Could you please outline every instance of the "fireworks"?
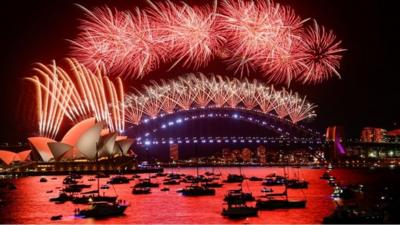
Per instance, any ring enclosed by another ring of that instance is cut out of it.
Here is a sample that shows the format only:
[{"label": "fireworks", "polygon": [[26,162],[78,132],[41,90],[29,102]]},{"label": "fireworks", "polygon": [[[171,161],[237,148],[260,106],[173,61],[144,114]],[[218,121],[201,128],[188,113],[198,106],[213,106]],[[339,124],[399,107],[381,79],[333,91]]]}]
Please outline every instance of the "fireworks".
[{"label": "fireworks", "polygon": [[317,83],[327,79],[333,74],[340,76],[338,69],[340,65],[340,60],[342,57],[340,53],[346,50],[341,48],[340,47],[340,41],[338,42],[335,41],[336,38],[332,31],[327,32],[324,27],[319,26],[315,20],[313,26],[314,27],[307,28],[304,37],[304,46],[302,47],[304,50],[302,54],[302,63],[304,63],[307,69],[303,71],[303,76],[298,78],[304,81],[302,83],[311,82]]},{"label": "fireworks", "polygon": [[35,71],[37,75],[26,79],[34,83],[37,95],[36,98],[39,129],[40,135],[55,138],[62,122],[65,117],[75,123],[83,119],[94,116],[99,121],[103,121],[107,123],[110,130],[121,132],[124,130],[124,119],[125,115],[123,110],[124,92],[121,79],[117,78],[115,83],[111,82],[107,76],[104,76],[105,72],[104,67],[98,66],[94,73],[75,60],[71,59],[66,59],[69,69],[65,70],[54,63],[51,65],[37,64]]},{"label": "fireworks", "polygon": [[150,86],[143,87],[143,91],[138,91],[135,93],[128,94],[125,101],[126,117],[127,122],[133,125],[138,125],[142,120],[146,116],[154,118],[163,113],[169,114],[179,110],[188,110],[193,107],[205,108],[208,107],[219,107],[234,108],[243,107],[247,110],[256,110],[266,114],[274,112],[281,118],[288,116],[293,123],[316,116],[314,110],[315,105],[308,103],[304,98],[300,98],[297,93],[294,94],[285,90],[277,91],[272,87],[267,86],[255,80],[251,81],[225,78],[218,76],[207,77],[200,73],[198,74],[192,74],[175,80],[165,81],[158,83],[155,82]]},{"label": "fireworks", "polygon": [[160,63],[167,63],[173,67],[179,64],[185,67],[196,69],[207,66],[212,59],[218,57],[222,58],[237,75],[244,75],[254,71],[262,72],[268,80],[279,83],[289,83],[294,80],[306,83],[317,83],[329,78],[334,74],[339,75],[338,71],[340,64],[341,54],[343,50],[332,31],[326,32],[324,28],[315,24],[309,27],[307,23],[308,19],[303,19],[296,15],[292,8],[266,0],[242,1],[224,0],[219,4],[191,6],[185,3],[175,3],[168,1],[156,3],[149,2],[148,7],[144,9],[137,9],[133,12],[112,10],[108,8],[98,8],[91,11],[85,9],[87,17],[82,20],[78,37],[73,42],[72,55],[76,57],[83,63],[92,67],[102,61],[112,73],[126,77],[140,78],[159,67]]}]

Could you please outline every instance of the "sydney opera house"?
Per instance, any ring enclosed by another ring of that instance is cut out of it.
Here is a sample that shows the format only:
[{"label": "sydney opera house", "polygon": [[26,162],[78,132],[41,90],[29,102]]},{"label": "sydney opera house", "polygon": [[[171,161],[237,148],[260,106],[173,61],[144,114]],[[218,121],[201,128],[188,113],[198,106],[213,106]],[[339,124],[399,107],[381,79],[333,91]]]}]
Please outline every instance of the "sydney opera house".
[{"label": "sydney opera house", "polygon": [[[45,137],[32,137],[28,138],[31,149],[21,151],[17,153],[0,149],[0,164],[4,167],[12,165],[24,165],[35,164],[28,169],[36,170],[41,167],[46,168],[63,165],[70,165],[85,162],[87,167],[79,169],[86,170],[91,170],[90,164],[96,165],[96,161],[107,161],[118,158],[128,158],[132,154],[129,150],[133,140],[124,136],[119,136],[117,133],[109,131],[104,122],[97,122],[93,117],[84,120],[74,125],[64,136],[60,141],[58,141]],[[69,167],[67,168],[57,168],[57,170],[75,170]]]}]

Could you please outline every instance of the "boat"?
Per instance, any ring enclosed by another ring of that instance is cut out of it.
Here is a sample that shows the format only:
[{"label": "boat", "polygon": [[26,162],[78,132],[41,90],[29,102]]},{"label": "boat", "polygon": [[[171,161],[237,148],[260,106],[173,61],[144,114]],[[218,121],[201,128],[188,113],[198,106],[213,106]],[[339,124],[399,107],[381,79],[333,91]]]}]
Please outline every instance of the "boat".
[{"label": "boat", "polygon": [[62,191],[67,192],[80,192],[83,191],[81,190],[85,188],[89,188],[92,186],[88,184],[71,184],[69,185],[68,185],[62,189]]},{"label": "boat", "polygon": [[277,186],[284,185],[286,182],[286,178],[282,176],[277,176],[273,177],[267,177],[263,180],[262,185],[267,186]]},{"label": "boat", "polygon": [[112,177],[109,181],[106,182],[109,184],[120,184],[129,183],[129,179],[127,177],[120,175]]},{"label": "boat", "polygon": [[141,179],[138,184],[137,182],[134,186],[134,188],[139,187],[159,187],[159,183],[154,183],[150,181],[152,180],[148,179]]},{"label": "boat", "polygon": [[243,181],[244,179],[245,178],[241,175],[233,174],[228,174],[228,176],[226,180],[223,182],[230,183],[239,183]]},{"label": "boat", "polygon": [[[86,218],[88,217],[97,218],[101,218],[117,216],[122,215],[128,206],[128,204],[125,204],[125,201],[117,200],[117,196],[110,196],[100,195],[99,190],[100,192],[100,177],[97,177],[97,190],[87,192],[80,198],[72,199],[79,202],[86,202],[90,204],[89,208],[82,210],[79,209],[75,210],[75,215]],[[126,177],[122,176],[117,176],[110,180],[112,185],[115,181],[118,183],[129,181]],[[96,147],[96,165],[98,165],[98,147]],[[96,166],[97,172],[99,174],[98,166]],[[90,194],[90,196],[84,195],[86,194]]]},{"label": "boat", "polygon": [[47,193],[53,193],[53,190],[49,190],[47,191],[45,192]]},{"label": "boat", "polygon": [[265,187],[261,189],[261,192],[268,193],[269,193],[273,192],[273,189],[271,188]]},{"label": "boat", "polygon": [[264,209],[268,210],[277,209],[282,209],[301,208],[305,208],[306,206],[306,200],[292,200],[288,199],[287,193],[286,189],[284,194],[280,193],[274,194],[269,194],[265,196],[264,195],[264,199],[258,199],[256,202],[256,207],[259,209]]},{"label": "boat", "polygon": [[109,189],[109,186],[105,184],[101,186],[100,189]]},{"label": "boat", "polygon": [[57,177],[52,177],[51,180],[57,180]]},{"label": "boat", "polygon": [[52,202],[64,203],[64,202],[72,200],[73,196],[71,195],[69,195],[63,192],[61,192],[58,197],[50,198],[49,201]]},{"label": "boat", "polygon": [[90,178],[89,177],[88,181],[96,181],[96,178],[92,178],[94,177]]},{"label": "boat", "polygon": [[243,201],[245,202],[250,201],[254,201],[255,199],[252,195],[252,193],[246,193],[242,191],[242,188],[234,190],[228,190],[227,194],[225,195],[224,200],[226,202],[230,202]]},{"label": "boat", "polygon": [[77,197],[73,197],[71,201],[75,204],[87,204],[91,202],[96,202],[100,201],[109,202],[114,202],[117,200],[117,196],[112,196],[100,195],[97,190],[95,190],[93,191],[86,192],[81,194],[83,195]]},{"label": "boat", "polygon": [[356,205],[346,205],[344,206],[338,206],[332,214],[324,218],[323,221],[324,224],[384,224],[385,222],[384,214],[381,212],[373,210],[365,210]]},{"label": "boat", "polygon": [[224,208],[221,214],[224,216],[235,219],[236,218],[250,217],[254,216],[258,216],[258,209],[255,207],[251,207],[246,205],[245,202],[233,202],[226,204],[229,206],[226,208]]},{"label": "boat", "polygon": [[54,216],[53,216],[49,219],[54,220],[61,220],[62,216],[63,215],[56,215]]},{"label": "boat", "polygon": [[259,177],[253,176],[248,179],[250,181],[262,181],[263,179]]},{"label": "boat", "polygon": [[41,177],[39,181],[42,182],[47,182],[47,179],[45,177]]},{"label": "boat", "polygon": [[323,179],[327,180],[331,177],[329,172],[324,172],[320,178]]},{"label": "boat", "polygon": [[151,188],[149,187],[136,187],[132,189],[132,194],[150,194],[151,192]]},{"label": "boat", "polygon": [[202,196],[215,195],[215,189],[212,189],[207,187],[196,185],[190,185],[192,186],[188,186],[182,189],[181,192],[183,196]]},{"label": "boat", "polygon": [[219,188],[223,186],[223,183],[218,182],[214,182],[214,181],[212,182],[207,182],[203,184],[202,185],[202,186],[210,188],[210,187],[213,188]]},{"label": "boat", "polygon": [[[288,183],[284,182],[284,191],[281,193],[268,193],[266,194],[256,201],[256,207],[259,209],[273,210],[274,209],[282,209],[301,208],[305,208],[307,203],[306,199],[301,199],[297,200],[289,199],[287,189],[287,184]],[[286,177],[286,171],[284,167],[284,173],[285,173],[284,177]]]},{"label": "boat", "polygon": [[133,177],[131,178],[141,178],[141,176],[137,174],[135,174],[131,176]]},{"label": "boat", "polygon": [[180,183],[180,181],[179,180],[171,179],[167,179],[165,180],[164,180],[163,184],[166,185],[179,185]]},{"label": "boat", "polygon": [[162,188],[159,190],[164,192],[166,191],[169,191],[170,189],[166,187]]},{"label": "boat", "polygon": [[288,179],[286,182],[287,188],[296,189],[303,189],[308,188],[308,186],[309,182],[304,180],[294,179]]},{"label": "boat", "polygon": [[75,210],[75,216],[86,218],[102,218],[118,216],[123,215],[128,205],[124,203],[121,203],[121,201],[112,203],[108,202],[101,201],[99,202],[95,202],[91,203],[89,208],[82,210],[79,209]]},{"label": "boat", "polygon": [[68,176],[64,178],[63,183],[64,184],[77,184],[78,182],[73,178],[69,176]]},{"label": "boat", "polygon": [[336,178],[332,176],[331,175],[328,181],[328,184],[331,186],[336,186]]},{"label": "boat", "polygon": [[339,187],[341,186],[335,186],[332,194],[331,195],[332,198],[352,199],[353,198],[356,196],[356,192],[358,192],[357,188],[356,190],[351,187],[347,186]]},{"label": "boat", "polygon": [[160,177],[164,177],[168,175],[165,173],[159,172],[155,174],[157,175],[155,176]]}]

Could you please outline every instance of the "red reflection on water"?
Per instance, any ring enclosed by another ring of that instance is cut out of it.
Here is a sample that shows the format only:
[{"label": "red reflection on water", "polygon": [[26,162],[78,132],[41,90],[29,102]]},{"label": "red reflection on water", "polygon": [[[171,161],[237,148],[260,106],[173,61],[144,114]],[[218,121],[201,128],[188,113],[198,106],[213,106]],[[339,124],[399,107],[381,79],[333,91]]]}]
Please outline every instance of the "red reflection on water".
[{"label": "red reflection on water", "polygon": [[[124,216],[100,220],[73,218],[74,208],[85,208],[85,205],[75,205],[69,202],[62,204],[56,204],[49,202],[49,198],[57,196],[59,191],[55,187],[61,187],[63,176],[58,176],[56,181],[49,178],[47,183],[39,183],[40,177],[25,177],[15,181],[18,189],[9,192],[6,196],[7,206],[2,208],[0,214],[0,222],[5,223],[114,223],[168,223],[172,224],[191,223],[223,224],[228,223],[266,223],[270,224],[283,223],[289,224],[294,223],[321,223],[323,218],[328,215],[334,210],[335,206],[330,196],[332,188],[328,186],[326,181],[319,179],[324,170],[308,169],[300,169],[300,177],[310,181],[309,189],[300,190],[289,190],[289,196],[293,198],[307,198],[307,207],[303,209],[287,209],[268,211],[260,211],[258,216],[240,220],[232,220],[221,216],[224,196],[229,189],[238,189],[238,183],[224,184],[224,188],[217,188],[216,196],[192,197],[184,197],[175,191],[187,184],[169,186],[170,192],[161,192],[160,188],[153,188],[150,195],[132,195],[130,187],[136,182],[134,180],[129,184],[114,185],[118,197],[131,203]],[[241,170],[246,177],[255,176],[263,177],[271,173],[283,174],[283,168],[246,167]],[[261,181],[245,181],[243,185],[244,191],[253,193],[256,197],[261,195]],[[228,173],[239,173],[239,168],[222,168],[214,170],[221,173],[225,178]],[[195,175],[196,168],[185,168],[183,169],[174,169],[174,172]],[[88,181],[89,176],[85,176],[82,180],[96,188],[97,181]],[[51,216],[63,214],[62,221],[50,221]],[[105,190],[106,194],[114,195],[113,187]],[[200,173],[212,170],[209,168],[199,168]],[[283,187],[272,187],[276,192],[280,192]],[[290,169],[290,175],[297,173],[298,169]],[[105,184],[108,179],[101,179],[101,184]],[[54,190],[53,194],[45,192],[49,190]],[[162,178],[157,178],[158,182],[162,183]],[[164,171],[171,172],[171,168]],[[141,175],[146,178],[149,175]]]}]

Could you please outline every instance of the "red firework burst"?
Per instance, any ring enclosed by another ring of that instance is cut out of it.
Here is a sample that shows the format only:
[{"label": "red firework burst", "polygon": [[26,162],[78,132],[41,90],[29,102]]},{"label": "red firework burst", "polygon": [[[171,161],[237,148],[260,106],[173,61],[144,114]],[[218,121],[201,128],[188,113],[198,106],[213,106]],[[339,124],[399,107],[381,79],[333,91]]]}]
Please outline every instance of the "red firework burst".
[{"label": "red firework burst", "polygon": [[304,83],[318,83],[323,81],[329,78],[334,75],[340,77],[338,70],[342,56],[340,53],[346,50],[340,47],[341,41],[337,41],[335,36],[332,31],[326,31],[324,27],[318,25],[316,21],[314,21],[313,27],[307,28],[303,37],[303,41],[301,61],[306,67],[301,76],[296,77]]},{"label": "red firework burst", "polygon": [[87,18],[82,20],[80,29],[83,31],[76,40],[72,42],[73,56],[77,58],[86,65],[93,67],[99,62],[103,62],[112,73],[120,74],[124,74],[124,77],[141,77],[159,66],[162,51],[160,51],[160,41],[153,35],[150,22],[144,12],[137,10],[135,14],[128,12],[113,11],[108,8],[97,8],[92,12],[82,7],[87,12]]}]

